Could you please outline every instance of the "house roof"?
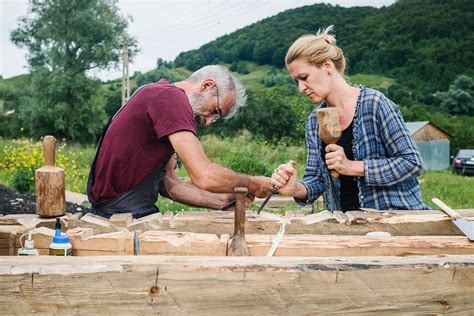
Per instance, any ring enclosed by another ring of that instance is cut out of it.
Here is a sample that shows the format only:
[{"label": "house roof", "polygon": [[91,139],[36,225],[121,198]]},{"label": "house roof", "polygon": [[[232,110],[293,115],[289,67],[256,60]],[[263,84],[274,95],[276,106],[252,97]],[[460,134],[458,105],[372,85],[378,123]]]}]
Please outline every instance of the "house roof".
[{"label": "house roof", "polygon": [[415,134],[417,131],[421,129],[428,124],[430,124],[438,129],[450,137],[452,137],[450,134],[443,129],[434,124],[429,122],[430,121],[417,121],[415,122],[407,122],[405,123],[411,135]]},{"label": "house roof", "polygon": [[429,123],[429,121],[418,121],[416,122],[407,122],[406,125],[410,133],[410,135],[412,135],[417,131]]}]

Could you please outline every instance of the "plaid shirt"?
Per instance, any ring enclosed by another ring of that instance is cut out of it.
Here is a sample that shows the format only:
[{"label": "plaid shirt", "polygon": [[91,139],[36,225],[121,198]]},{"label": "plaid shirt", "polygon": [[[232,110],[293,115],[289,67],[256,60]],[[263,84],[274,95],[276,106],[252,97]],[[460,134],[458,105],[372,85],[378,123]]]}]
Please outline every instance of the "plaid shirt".
[{"label": "plaid shirt", "polygon": [[[417,178],[423,171],[423,164],[422,159],[406,127],[398,107],[381,93],[375,90],[362,87],[359,96],[353,121],[353,132],[352,149],[355,160],[364,161],[364,177],[354,177],[359,189],[359,202],[361,207],[383,210],[396,209],[429,209],[422,201],[419,184]],[[294,199],[299,205],[312,204],[322,193],[325,197],[327,210],[334,211],[334,205],[331,201],[330,190],[330,175],[320,151],[321,141],[318,135],[318,124],[315,111],[308,118],[306,129],[306,139],[308,151],[307,164],[301,183],[306,186],[308,193],[307,200]],[[326,107],[324,101],[320,107]]]}]

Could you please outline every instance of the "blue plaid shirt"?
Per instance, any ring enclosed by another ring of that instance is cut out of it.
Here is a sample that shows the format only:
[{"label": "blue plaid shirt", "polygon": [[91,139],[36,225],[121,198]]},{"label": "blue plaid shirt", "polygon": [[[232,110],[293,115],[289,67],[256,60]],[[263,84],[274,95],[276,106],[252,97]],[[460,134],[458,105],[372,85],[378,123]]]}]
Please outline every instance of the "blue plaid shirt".
[{"label": "blue plaid shirt", "polygon": [[[423,164],[422,159],[406,127],[398,107],[381,93],[375,90],[361,87],[353,122],[353,134],[352,149],[355,160],[364,161],[364,177],[355,177],[359,190],[358,198],[361,207],[383,210],[396,209],[429,209],[422,201],[420,189],[417,177],[423,172]],[[322,193],[325,197],[327,210],[334,211],[334,205],[331,201],[330,186],[330,175],[320,151],[321,141],[318,135],[318,124],[315,110],[308,118],[306,129],[306,139],[308,151],[307,162],[304,176],[300,181],[307,189],[309,197],[305,200],[294,199],[299,205],[312,204]],[[324,101],[320,107],[326,107]]]}]

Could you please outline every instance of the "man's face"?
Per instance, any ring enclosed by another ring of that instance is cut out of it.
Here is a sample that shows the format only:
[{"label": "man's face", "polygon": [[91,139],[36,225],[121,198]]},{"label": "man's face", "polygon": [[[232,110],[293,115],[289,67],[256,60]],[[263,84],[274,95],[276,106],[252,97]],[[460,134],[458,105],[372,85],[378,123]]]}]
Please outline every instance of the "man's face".
[{"label": "man's face", "polygon": [[[200,93],[193,93],[189,99],[195,118],[197,124],[205,125],[208,126],[214,122],[222,116],[222,112],[220,106],[218,91],[217,87],[216,86]],[[216,89],[216,93],[213,93],[212,89]]]}]

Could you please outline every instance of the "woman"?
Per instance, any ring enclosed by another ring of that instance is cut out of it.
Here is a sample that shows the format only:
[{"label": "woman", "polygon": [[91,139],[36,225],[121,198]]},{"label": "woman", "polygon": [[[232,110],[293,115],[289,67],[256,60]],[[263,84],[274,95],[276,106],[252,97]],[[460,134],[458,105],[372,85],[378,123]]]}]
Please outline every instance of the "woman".
[{"label": "woman", "polygon": [[[342,51],[337,45],[330,26],[316,35],[305,35],[296,40],[288,50],[285,60],[288,71],[300,90],[315,104],[320,104],[320,107],[336,107],[338,113],[342,136],[336,144],[325,145],[318,136],[318,123],[315,111],[308,118],[306,128],[306,139],[308,151],[307,164],[303,178],[297,182],[297,174],[291,164],[280,165],[272,175],[272,181],[283,195],[293,196],[299,205],[312,204],[323,193],[327,209],[331,211],[338,210],[347,211],[362,208],[373,208],[381,210],[394,209],[428,209],[422,201],[419,184],[417,180],[423,169],[421,157],[405,125],[400,112],[395,104],[378,91],[371,89],[349,85],[344,79],[345,59]],[[335,170],[340,174],[338,182],[331,179],[330,170]]]}]

